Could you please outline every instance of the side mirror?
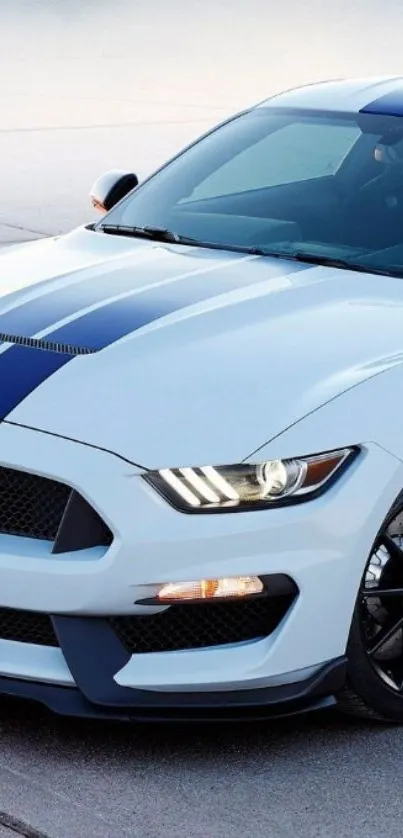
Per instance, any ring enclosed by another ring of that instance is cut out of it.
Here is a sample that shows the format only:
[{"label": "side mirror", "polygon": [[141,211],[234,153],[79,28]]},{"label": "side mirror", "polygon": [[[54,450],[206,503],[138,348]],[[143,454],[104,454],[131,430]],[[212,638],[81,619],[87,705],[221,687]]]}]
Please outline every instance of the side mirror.
[{"label": "side mirror", "polygon": [[102,213],[108,212],[114,206],[124,197],[138,185],[138,177],[133,173],[117,170],[110,170],[99,177],[92,186],[90,193],[90,199],[93,207]]}]

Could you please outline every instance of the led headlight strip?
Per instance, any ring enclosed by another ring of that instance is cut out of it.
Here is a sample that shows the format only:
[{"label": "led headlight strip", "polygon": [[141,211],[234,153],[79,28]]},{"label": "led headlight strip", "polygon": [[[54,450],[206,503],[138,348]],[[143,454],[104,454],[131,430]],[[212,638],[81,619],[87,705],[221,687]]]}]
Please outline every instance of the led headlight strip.
[{"label": "led headlight strip", "polygon": [[148,473],[144,478],[153,486],[172,504],[179,510],[188,512],[229,511],[259,509],[270,506],[307,500],[315,496],[332,482],[341,472],[357,453],[357,448],[345,448],[338,450],[301,458],[265,461],[257,464],[241,464],[229,466],[213,466],[170,468]]}]

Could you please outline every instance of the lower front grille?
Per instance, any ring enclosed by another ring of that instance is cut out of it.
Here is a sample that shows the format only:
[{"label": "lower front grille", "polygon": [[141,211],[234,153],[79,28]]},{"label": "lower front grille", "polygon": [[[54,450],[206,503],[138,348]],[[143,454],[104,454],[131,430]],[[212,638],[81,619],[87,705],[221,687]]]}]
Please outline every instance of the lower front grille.
[{"label": "lower front grille", "polygon": [[34,612],[17,610],[4,608],[0,608],[0,639],[17,641],[20,642],[40,645],[58,647],[58,642],[53,627],[51,619],[48,615]]},{"label": "lower front grille", "polygon": [[[198,604],[174,605],[162,612],[145,616],[118,616],[108,618],[109,624],[129,653],[138,654],[196,649],[255,640],[271,635],[287,612],[295,598],[293,593],[240,601],[224,602],[205,602]],[[4,608],[0,608],[0,639],[53,647],[59,646],[50,615],[41,613]]]},{"label": "lower front grille", "polygon": [[239,601],[176,605],[171,606],[163,612],[145,616],[122,616],[110,618],[110,624],[127,650],[132,654],[175,651],[222,645],[253,640],[270,635],[288,610],[295,596],[287,595]]}]

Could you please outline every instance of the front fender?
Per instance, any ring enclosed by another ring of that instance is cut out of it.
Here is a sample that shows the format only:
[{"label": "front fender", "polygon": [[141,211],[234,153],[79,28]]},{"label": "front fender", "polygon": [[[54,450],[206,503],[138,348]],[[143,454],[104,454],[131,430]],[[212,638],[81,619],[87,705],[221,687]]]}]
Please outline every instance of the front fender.
[{"label": "front fender", "polygon": [[313,411],[249,454],[246,460],[253,462],[269,459],[301,456],[353,445],[362,446],[373,443],[392,454],[395,458],[403,462],[403,363],[399,363],[394,366],[381,371],[337,396]]}]

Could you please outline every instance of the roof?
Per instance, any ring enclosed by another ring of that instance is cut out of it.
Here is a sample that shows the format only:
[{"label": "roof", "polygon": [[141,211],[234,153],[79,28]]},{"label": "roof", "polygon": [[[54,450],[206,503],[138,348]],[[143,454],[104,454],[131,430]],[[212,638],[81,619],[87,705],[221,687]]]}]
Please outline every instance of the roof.
[{"label": "roof", "polygon": [[315,109],[356,113],[360,111],[398,116],[403,116],[403,75],[393,77],[383,77],[324,81],[293,89],[273,96],[261,103],[259,107],[273,106],[278,107]]}]

